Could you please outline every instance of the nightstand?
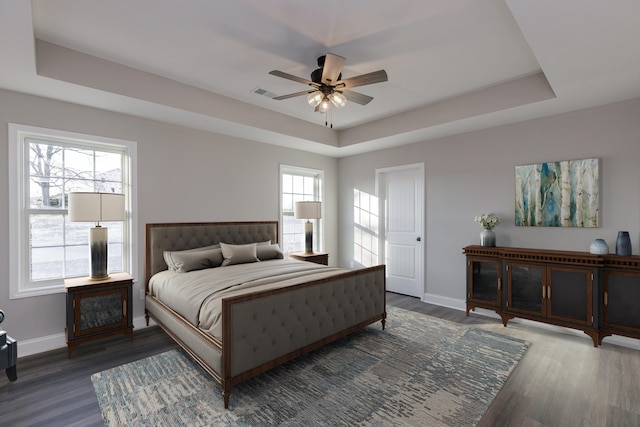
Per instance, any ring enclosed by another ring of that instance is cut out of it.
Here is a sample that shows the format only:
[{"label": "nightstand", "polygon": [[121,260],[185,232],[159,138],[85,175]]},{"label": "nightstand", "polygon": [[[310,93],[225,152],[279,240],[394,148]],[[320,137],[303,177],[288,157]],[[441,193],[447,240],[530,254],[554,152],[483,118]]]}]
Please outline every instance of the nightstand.
[{"label": "nightstand", "polygon": [[103,280],[92,280],[88,278],[75,278],[65,280],[66,304],[66,336],[68,348],[68,358],[79,344],[110,336],[120,334],[128,335],[133,341],[132,296],[133,278],[127,273],[116,273]]},{"label": "nightstand", "polygon": [[328,253],[315,253],[299,252],[294,253],[289,253],[288,256],[292,258],[305,261],[312,262],[319,264],[328,265]]}]

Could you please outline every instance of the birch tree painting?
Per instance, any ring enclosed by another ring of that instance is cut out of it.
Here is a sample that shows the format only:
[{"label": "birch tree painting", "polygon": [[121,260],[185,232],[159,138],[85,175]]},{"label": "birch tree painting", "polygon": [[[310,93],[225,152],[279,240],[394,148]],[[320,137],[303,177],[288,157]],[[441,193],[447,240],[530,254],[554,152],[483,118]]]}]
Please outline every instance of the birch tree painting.
[{"label": "birch tree painting", "polygon": [[515,226],[580,227],[599,227],[599,158],[545,163],[520,166],[515,167]]}]

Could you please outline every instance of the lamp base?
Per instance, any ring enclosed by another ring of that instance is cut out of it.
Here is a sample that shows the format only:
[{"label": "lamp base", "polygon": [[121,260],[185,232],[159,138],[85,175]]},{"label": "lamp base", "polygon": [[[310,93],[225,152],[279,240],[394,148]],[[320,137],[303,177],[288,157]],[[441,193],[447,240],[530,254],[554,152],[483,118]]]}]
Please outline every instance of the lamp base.
[{"label": "lamp base", "polygon": [[90,276],[91,280],[103,280],[108,278],[109,276],[107,272],[108,248],[108,228],[97,226],[90,229],[89,240],[91,261],[90,270]]},{"label": "lamp base", "polygon": [[310,220],[305,223],[305,253],[309,253],[307,254],[313,253],[313,225]]}]

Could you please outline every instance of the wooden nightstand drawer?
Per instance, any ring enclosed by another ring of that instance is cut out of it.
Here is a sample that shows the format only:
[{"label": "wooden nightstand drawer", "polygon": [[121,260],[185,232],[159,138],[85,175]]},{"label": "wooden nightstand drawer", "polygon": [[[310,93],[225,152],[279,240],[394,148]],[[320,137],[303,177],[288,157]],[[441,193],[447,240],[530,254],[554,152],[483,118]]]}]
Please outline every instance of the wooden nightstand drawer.
[{"label": "wooden nightstand drawer", "polygon": [[295,253],[290,253],[287,255],[291,258],[297,259],[305,261],[312,262],[319,264],[328,265],[328,253],[315,253],[297,252]]}]

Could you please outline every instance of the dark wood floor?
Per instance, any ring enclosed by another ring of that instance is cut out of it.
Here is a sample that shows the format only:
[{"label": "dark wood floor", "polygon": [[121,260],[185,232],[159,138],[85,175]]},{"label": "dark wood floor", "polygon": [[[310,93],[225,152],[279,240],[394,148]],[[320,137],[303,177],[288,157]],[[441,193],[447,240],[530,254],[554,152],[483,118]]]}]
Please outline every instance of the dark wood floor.
[{"label": "dark wood floor", "polygon": [[549,328],[511,321],[505,329],[500,320],[474,314],[466,317],[464,312],[426,304],[416,299],[390,294],[388,298],[388,304],[461,323],[469,324],[528,341],[531,345],[479,423],[478,427],[512,426],[533,427],[554,426],[561,427],[605,427],[640,427],[640,350],[605,343],[596,349],[591,339],[580,332],[558,328]]},{"label": "dark wood floor", "polygon": [[[590,338],[514,323],[505,328],[498,320],[473,314],[467,318],[463,312],[423,303],[417,299],[389,293],[388,304],[452,321],[482,327],[529,341],[531,346],[477,426],[493,426],[640,426],[640,351],[607,344],[595,349]],[[3,372],[0,378],[0,426],[102,426],[102,420],[90,377],[94,373],[174,348],[175,344],[158,327],[135,331],[133,344],[123,335],[82,345],[75,350],[72,359],[68,359],[65,348],[18,359],[18,381],[10,383]]]},{"label": "dark wood floor", "polygon": [[177,347],[177,345],[158,326],[134,331],[134,339],[131,343],[128,337],[121,335],[81,345],[75,349],[72,358],[68,360],[66,348],[51,351],[18,359],[17,370],[18,380],[10,383],[2,371],[0,378],[0,426],[49,426],[82,427],[103,425],[99,407],[90,378],[92,374]]}]

